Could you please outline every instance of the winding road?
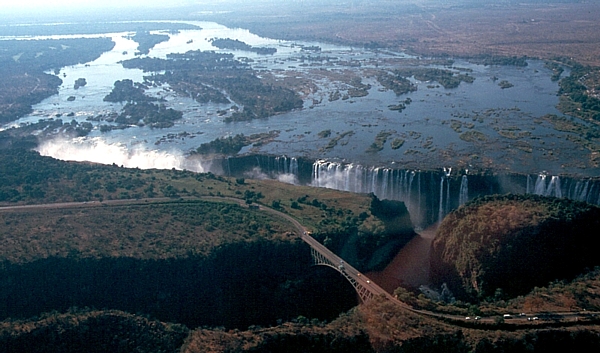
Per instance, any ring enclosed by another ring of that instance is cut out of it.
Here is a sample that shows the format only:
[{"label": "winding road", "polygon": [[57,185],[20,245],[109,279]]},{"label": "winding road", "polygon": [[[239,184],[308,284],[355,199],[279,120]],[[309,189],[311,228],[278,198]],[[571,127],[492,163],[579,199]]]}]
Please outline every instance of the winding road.
[{"label": "winding road", "polygon": [[[311,236],[308,230],[297,220],[289,215],[266,206],[258,204],[259,210],[266,212],[283,219],[292,224],[296,229],[302,240],[332,264],[330,267],[334,268],[341,273],[350,281],[354,281],[353,286],[369,291],[374,296],[382,296],[390,300],[399,301],[382,288],[323,245]],[[145,199],[107,200],[101,202],[97,201],[81,202],[72,202],[45,204],[27,205],[20,205],[0,207],[0,212],[30,210],[51,209],[82,208],[108,206],[140,204],[146,204],[152,202],[167,202],[175,200],[171,198],[147,198]],[[230,197],[206,196],[198,198],[183,198],[187,200],[224,201],[230,201],[238,204],[243,207],[248,207],[243,199],[239,199]],[[408,307],[406,304],[401,304]]]},{"label": "winding road", "polygon": [[[462,316],[445,314],[422,310],[418,310],[400,301],[342,259],[311,236],[309,232],[299,221],[287,214],[263,205],[258,205],[259,210],[266,212],[290,222],[297,230],[302,240],[329,262],[336,265],[329,266],[342,273],[350,282],[355,281],[355,289],[365,288],[375,296],[383,297],[414,313],[442,319],[451,320],[455,322],[461,322],[474,321]],[[44,204],[5,206],[0,207],[0,212],[6,212],[26,210],[34,210],[101,207],[111,206],[143,204],[162,202],[175,202],[181,200],[230,201],[238,204],[244,207],[248,207],[244,200],[230,197],[204,196],[206,197],[189,197],[176,199],[170,198],[156,198],[113,200],[80,202],[71,202]],[[541,317],[551,315],[567,325],[574,321],[578,321],[586,317],[598,317],[600,312],[561,312],[559,313],[541,313],[536,315],[532,314],[525,316],[516,316],[506,321],[518,324],[528,323],[528,317],[537,316]],[[490,316],[477,321],[491,323],[496,320]]]}]

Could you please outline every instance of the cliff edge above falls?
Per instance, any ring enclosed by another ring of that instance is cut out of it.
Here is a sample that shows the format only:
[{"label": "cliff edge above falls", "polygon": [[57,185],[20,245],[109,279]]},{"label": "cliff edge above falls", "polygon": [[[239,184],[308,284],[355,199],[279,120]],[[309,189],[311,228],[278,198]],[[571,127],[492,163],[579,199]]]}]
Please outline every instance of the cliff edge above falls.
[{"label": "cliff edge above falls", "polygon": [[446,283],[457,298],[468,300],[479,299],[500,295],[511,297],[525,294],[536,286],[543,286],[554,280],[569,280],[591,268],[600,264],[594,244],[600,227],[600,208],[589,204],[570,200],[544,197],[533,195],[495,195],[477,199],[449,214],[442,222],[433,241],[430,260],[432,281],[439,285]]}]

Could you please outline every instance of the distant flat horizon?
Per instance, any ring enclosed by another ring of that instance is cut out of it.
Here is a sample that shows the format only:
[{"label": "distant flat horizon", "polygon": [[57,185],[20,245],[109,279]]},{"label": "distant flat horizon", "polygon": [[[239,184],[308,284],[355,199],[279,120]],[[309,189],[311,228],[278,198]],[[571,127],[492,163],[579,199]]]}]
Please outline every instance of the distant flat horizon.
[{"label": "distant flat horizon", "polygon": [[171,7],[181,5],[192,4],[195,2],[188,0],[178,0],[166,2],[159,0],[22,0],[17,2],[12,2],[2,5],[3,11],[36,11],[53,9],[58,10],[83,9],[99,9],[103,8],[107,9],[135,7]]}]

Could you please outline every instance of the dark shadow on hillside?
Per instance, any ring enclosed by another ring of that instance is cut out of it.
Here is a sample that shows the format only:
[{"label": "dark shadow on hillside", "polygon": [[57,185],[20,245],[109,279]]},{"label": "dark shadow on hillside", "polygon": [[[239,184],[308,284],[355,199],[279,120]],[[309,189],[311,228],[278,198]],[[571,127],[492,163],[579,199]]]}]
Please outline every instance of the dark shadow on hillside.
[{"label": "dark shadow on hillside", "polygon": [[52,310],[62,312],[73,306],[103,309],[117,309],[151,316],[163,321],[182,323],[189,327],[208,326],[220,326],[244,329],[251,325],[271,325],[280,320],[290,320],[299,316],[330,320],[357,304],[355,294],[351,286],[337,273],[324,272],[311,268],[309,248],[303,243],[272,243],[264,242],[239,243],[223,246],[207,259],[194,257],[182,259],[146,260],[127,258],[80,259],[76,258],[49,258],[22,265],[4,263],[1,268],[2,285],[0,289],[0,318],[28,318]]}]

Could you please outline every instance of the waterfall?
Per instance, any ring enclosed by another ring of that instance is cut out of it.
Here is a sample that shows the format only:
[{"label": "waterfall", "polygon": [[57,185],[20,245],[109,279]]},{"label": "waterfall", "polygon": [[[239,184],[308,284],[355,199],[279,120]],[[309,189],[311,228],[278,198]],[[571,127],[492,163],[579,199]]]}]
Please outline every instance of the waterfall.
[{"label": "waterfall", "polygon": [[[503,193],[524,193],[566,198],[600,204],[600,183],[594,179],[578,180],[567,177],[551,176],[544,172],[538,175],[516,176],[501,179],[497,177],[465,174],[458,178],[451,178],[452,169],[447,167],[438,172],[363,166],[359,164],[349,164],[320,160],[312,163],[312,168],[304,171],[305,175],[312,177],[310,185],[335,189],[358,193],[374,193],[378,198],[403,201],[410,213],[414,224],[418,227],[425,226],[442,221],[444,217],[456,207],[464,204],[476,196]],[[280,169],[291,174],[298,174],[298,160],[288,157],[282,157],[285,167],[280,165]],[[275,163],[269,163],[276,170]]]},{"label": "waterfall", "polygon": [[382,183],[381,198],[388,199],[389,199],[388,191],[388,187],[389,179],[388,169],[383,169],[382,172],[383,174],[382,179]]},{"label": "waterfall", "polygon": [[[313,163],[311,175],[312,179],[311,186],[330,188],[358,193],[374,193],[378,198],[382,199],[399,200],[405,202],[407,208],[412,214],[416,205],[420,213],[421,194],[420,175],[416,178],[417,173],[415,171],[403,170],[397,170],[389,168],[369,167],[364,167],[360,165],[329,162],[320,160]],[[418,204],[413,206],[414,191],[413,187],[418,187]],[[288,170],[292,171],[295,167],[290,166]],[[419,185],[413,185],[416,181]],[[294,163],[293,159],[290,163]]]},{"label": "waterfall", "polygon": [[367,170],[367,174],[370,174],[370,179],[369,177],[370,182],[369,183],[370,186],[368,190],[376,195],[380,195],[377,191],[377,176],[378,168],[374,168],[376,169],[371,169]]},{"label": "waterfall", "polygon": [[410,174],[408,183],[407,192],[405,198],[403,199],[406,205],[411,205],[411,190],[414,177],[415,174],[413,170]]},{"label": "waterfall", "polygon": [[281,156],[283,157],[275,157],[275,173],[279,175],[280,174],[287,174],[287,157],[285,156]]},{"label": "waterfall", "polygon": [[417,219],[420,221],[422,220],[421,207],[421,201],[422,203],[421,196],[422,193],[421,188],[421,173],[418,173],[417,176],[417,181],[418,189],[417,193],[418,197],[417,207],[416,214]]},{"label": "waterfall", "polygon": [[547,186],[546,183],[547,175],[543,174],[540,174],[537,179],[535,184],[534,193],[538,195],[545,196],[553,196],[561,198],[562,197],[562,193],[559,176],[551,176],[550,181]]},{"label": "waterfall", "polygon": [[459,206],[461,206],[465,204],[468,200],[468,182],[467,175],[463,175],[462,177],[459,194]]},{"label": "waterfall", "polygon": [[311,182],[313,186],[320,187],[324,187],[324,185],[321,185],[321,179],[319,174],[319,170],[322,163],[321,161],[315,161],[317,162],[313,163],[313,168]]},{"label": "waterfall", "polygon": [[350,165],[350,169],[349,171],[351,177],[348,177],[349,183],[353,178],[355,181],[354,185],[348,185],[348,190],[355,190],[355,192],[367,192],[368,188],[368,176],[364,169],[361,165]]},{"label": "waterfall", "polygon": [[584,182],[586,183],[578,182],[577,183],[574,194],[574,199],[580,201],[586,201],[587,197],[589,182],[589,180],[588,180]]},{"label": "waterfall", "polygon": [[596,198],[595,203],[596,205],[600,205],[600,191],[598,194],[597,200]]},{"label": "waterfall", "polygon": [[592,184],[592,186],[590,190],[589,196],[587,199],[589,203],[595,203],[596,205],[600,205],[600,194],[599,194],[597,199],[595,200],[594,201],[593,197],[595,190],[595,188],[596,184]]},{"label": "waterfall", "polygon": [[266,164],[268,169],[263,169],[260,164],[260,160],[258,160],[258,165],[261,171],[266,174],[270,176],[271,178],[275,178],[282,182],[293,184],[298,184],[300,179],[298,161],[296,157],[279,156],[272,159],[266,157],[266,163],[264,162],[262,163]]},{"label": "waterfall", "polygon": [[290,174],[292,174],[296,176],[299,176],[299,171],[298,162],[297,158],[293,157],[292,156],[290,163],[290,171],[289,169]]},{"label": "waterfall", "polygon": [[546,191],[545,181],[546,179],[546,175],[544,174],[539,174],[535,184],[534,193],[538,195],[545,195]]},{"label": "waterfall", "polygon": [[446,185],[446,201],[444,211],[444,215],[450,212],[449,201],[450,203],[450,177],[452,168],[443,168],[446,179],[447,180]]},{"label": "waterfall", "polygon": [[450,181],[448,177],[447,176],[446,191],[446,200],[444,212],[444,215],[450,212],[449,204],[450,200]]},{"label": "waterfall", "polygon": [[438,224],[441,223],[442,220],[444,215],[443,212],[443,193],[444,187],[443,189],[445,177],[443,174],[441,177],[440,185],[439,202],[438,222]]},{"label": "waterfall", "polygon": [[552,175],[551,180],[545,193],[545,196],[554,196],[560,198],[562,197],[562,192],[560,186],[560,180],[558,176],[553,176]]},{"label": "waterfall", "polygon": [[290,164],[288,157],[283,156],[283,174],[290,174]]},{"label": "waterfall", "polygon": [[406,181],[408,171],[400,171],[399,188],[399,196],[401,199],[403,198],[405,193],[406,193],[407,185],[408,185]]}]

